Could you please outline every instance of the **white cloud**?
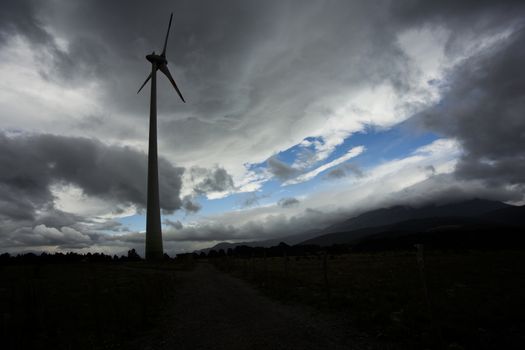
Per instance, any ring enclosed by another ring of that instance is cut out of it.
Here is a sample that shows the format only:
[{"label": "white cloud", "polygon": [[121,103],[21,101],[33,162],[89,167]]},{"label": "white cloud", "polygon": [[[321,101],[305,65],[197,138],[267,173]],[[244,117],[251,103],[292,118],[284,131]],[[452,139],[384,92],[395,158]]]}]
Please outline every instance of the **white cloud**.
[{"label": "white cloud", "polygon": [[443,68],[446,63],[445,47],[451,33],[448,28],[436,26],[428,26],[421,28],[410,28],[402,32],[397,35],[398,42],[403,51],[411,61],[414,67],[420,71],[420,82],[423,84],[429,80],[441,78]]},{"label": "white cloud", "polygon": [[113,201],[92,196],[86,195],[80,187],[70,184],[57,184],[53,185],[50,189],[54,197],[54,205],[56,209],[91,219],[98,222],[103,222],[109,220],[130,216],[137,213],[137,209],[135,205],[131,204],[127,205],[123,205],[117,201]]},{"label": "white cloud", "polygon": [[10,128],[40,131],[45,130],[57,132],[70,132],[67,127],[75,120],[84,115],[100,113],[100,107],[97,103],[97,84],[91,80],[79,87],[74,88],[70,87],[66,88],[44,78],[41,73],[46,69],[46,60],[38,59],[29,42],[20,36],[14,36],[0,49],[0,74],[2,78],[0,82],[0,99],[3,115],[0,122],[0,128],[6,129]]}]

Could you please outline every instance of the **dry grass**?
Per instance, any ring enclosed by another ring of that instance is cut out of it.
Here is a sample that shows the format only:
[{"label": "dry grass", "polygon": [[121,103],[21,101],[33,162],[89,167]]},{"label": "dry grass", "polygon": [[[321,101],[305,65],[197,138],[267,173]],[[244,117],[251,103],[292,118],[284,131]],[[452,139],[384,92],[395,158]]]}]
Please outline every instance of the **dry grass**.
[{"label": "dry grass", "polygon": [[298,258],[290,257],[286,268],[285,258],[226,259],[217,260],[219,267],[254,283],[269,295],[286,302],[303,303],[317,307],[325,311],[338,313],[372,336],[403,344],[401,347],[419,348],[424,347],[437,348],[441,337],[444,344],[473,349],[521,348],[525,342],[525,323],[522,319],[525,302],[523,295],[525,288],[525,251],[499,251],[494,252],[445,253],[437,252],[428,253],[425,257],[425,276],[429,291],[430,311],[427,303],[419,273],[415,252],[371,254],[352,254],[329,257],[327,261],[328,287],[324,282],[323,257]]},{"label": "dry grass", "polygon": [[14,265],[0,267],[0,303],[2,342],[2,349],[15,349],[32,347],[70,349],[117,348],[121,344],[154,326],[157,322],[163,308],[170,303],[171,292],[177,283],[172,270],[187,267],[175,264],[147,265],[142,262],[124,264],[120,263],[51,264],[45,265]]}]

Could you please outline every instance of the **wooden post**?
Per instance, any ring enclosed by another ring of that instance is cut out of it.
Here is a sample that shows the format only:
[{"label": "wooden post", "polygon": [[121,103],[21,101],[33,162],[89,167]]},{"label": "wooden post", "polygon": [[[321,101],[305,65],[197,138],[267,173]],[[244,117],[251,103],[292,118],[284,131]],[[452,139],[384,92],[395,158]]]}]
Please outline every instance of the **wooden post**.
[{"label": "wooden post", "polygon": [[285,282],[288,286],[289,272],[288,267],[289,259],[287,254],[285,250],[284,252],[284,268],[285,278]]},{"label": "wooden post", "polygon": [[328,268],[327,257],[328,255],[326,250],[324,251],[323,260],[323,268],[324,282],[325,290],[327,297],[330,297],[330,290],[328,280]]},{"label": "wooden post", "polygon": [[424,244],[416,244],[415,246],[417,250],[417,261],[421,283],[422,285],[425,301],[430,320],[435,333],[436,339],[440,348],[444,349],[445,348],[440,326],[437,323],[435,319],[427,285],[425,268],[424,253]]},{"label": "wooden post", "polygon": [[266,256],[266,251],[264,248],[263,253],[263,264],[264,272],[263,283],[263,287],[266,287],[268,284],[268,272]]},{"label": "wooden post", "polygon": [[424,258],[424,245],[422,244],[416,244],[417,254],[417,263],[419,271],[420,278],[424,294],[425,301],[428,309],[430,312],[430,303],[427,286],[425,273]]},{"label": "wooden post", "polygon": [[252,280],[254,280],[255,282],[256,278],[255,263],[255,257],[253,251],[252,254],[251,258],[252,262],[252,265],[251,263],[252,271]]}]

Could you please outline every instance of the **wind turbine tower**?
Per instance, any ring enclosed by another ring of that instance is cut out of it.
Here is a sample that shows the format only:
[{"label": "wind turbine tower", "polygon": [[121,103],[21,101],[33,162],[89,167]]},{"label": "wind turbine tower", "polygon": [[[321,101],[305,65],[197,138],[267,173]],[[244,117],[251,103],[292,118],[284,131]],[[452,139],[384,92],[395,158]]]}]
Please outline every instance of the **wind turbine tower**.
[{"label": "wind turbine tower", "polygon": [[183,102],[185,101],[172,76],[167,66],[166,50],[173,14],[171,14],[168,28],[162,52],[159,56],[153,52],[145,57],[152,65],[150,74],[137,92],[137,95],[151,78],[150,116],[149,125],[148,171],[147,198],[147,208],[146,239],[145,250],[146,260],[161,260],[163,257],[163,248],[159,196],[158,164],[157,147],[157,111],[156,104],[157,100],[156,91],[156,73],[158,69],[168,78]]}]

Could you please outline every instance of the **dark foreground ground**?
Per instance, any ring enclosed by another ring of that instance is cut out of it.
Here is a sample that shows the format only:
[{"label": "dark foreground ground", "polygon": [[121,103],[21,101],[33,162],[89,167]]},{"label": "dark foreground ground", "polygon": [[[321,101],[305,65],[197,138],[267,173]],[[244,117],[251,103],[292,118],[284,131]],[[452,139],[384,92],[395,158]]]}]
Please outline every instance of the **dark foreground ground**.
[{"label": "dark foreground ground", "polygon": [[150,265],[142,262],[97,264],[93,263],[0,266],[0,323],[3,349],[37,348],[80,349],[102,348],[113,349],[370,349],[522,349],[524,344],[525,324],[523,313],[525,306],[525,251],[499,251],[495,252],[427,253],[423,266],[417,262],[415,253],[348,254],[330,257],[237,259],[224,257],[204,261]]},{"label": "dark foreground ground", "polygon": [[270,299],[243,281],[220,272],[208,263],[199,263],[192,272],[179,273],[180,287],[176,294],[179,301],[174,303],[167,318],[171,321],[163,328],[163,339],[157,339],[154,331],[135,342],[134,346],[147,349],[303,349],[368,349],[372,347],[361,334],[332,317],[320,314],[313,309],[296,305],[285,305]]}]

